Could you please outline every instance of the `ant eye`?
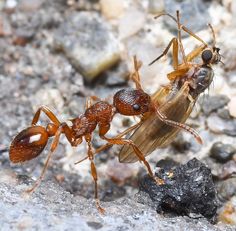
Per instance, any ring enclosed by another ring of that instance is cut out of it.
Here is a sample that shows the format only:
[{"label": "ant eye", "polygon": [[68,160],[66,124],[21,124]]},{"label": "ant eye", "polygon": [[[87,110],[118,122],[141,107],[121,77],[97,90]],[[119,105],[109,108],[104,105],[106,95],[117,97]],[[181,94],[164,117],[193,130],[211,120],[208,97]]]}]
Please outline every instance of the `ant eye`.
[{"label": "ant eye", "polygon": [[134,104],[133,107],[134,110],[136,111],[140,110],[140,105],[136,104]]},{"label": "ant eye", "polygon": [[204,62],[205,63],[209,63],[213,56],[213,54],[211,50],[204,50],[202,53],[202,59]]}]

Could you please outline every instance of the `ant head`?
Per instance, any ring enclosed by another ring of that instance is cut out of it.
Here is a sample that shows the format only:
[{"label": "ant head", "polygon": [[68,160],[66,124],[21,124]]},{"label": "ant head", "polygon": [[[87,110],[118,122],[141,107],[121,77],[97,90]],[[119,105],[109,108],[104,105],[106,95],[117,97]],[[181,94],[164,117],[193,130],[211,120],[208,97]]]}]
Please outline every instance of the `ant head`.
[{"label": "ant head", "polygon": [[221,55],[219,53],[220,49],[216,47],[212,47],[214,48],[207,48],[204,50],[203,51],[201,56],[204,64],[219,64],[217,63],[221,62]]},{"label": "ant head", "polygon": [[114,103],[113,103],[118,113],[125,115],[132,116],[144,114],[146,112],[150,110],[151,98],[149,95],[142,90],[132,89],[125,89],[118,91],[114,96]]}]

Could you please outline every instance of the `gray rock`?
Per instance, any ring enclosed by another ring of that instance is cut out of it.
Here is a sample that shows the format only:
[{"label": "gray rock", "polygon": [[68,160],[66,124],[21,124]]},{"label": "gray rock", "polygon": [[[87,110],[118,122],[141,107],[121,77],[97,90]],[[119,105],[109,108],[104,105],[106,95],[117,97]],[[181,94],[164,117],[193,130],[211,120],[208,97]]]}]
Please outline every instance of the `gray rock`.
[{"label": "gray rock", "polygon": [[211,115],[207,118],[207,124],[209,129],[213,132],[219,134],[225,134],[231,136],[236,136],[236,119],[227,120],[221,119],[223,118],[218,117],[216,113],[215,113]]},{"label": "gray rock", "polygon": [[230,198],[236,194],[236,183],[235,178],[230,178],[223,181],[220,181],[217,186],[218,195],[219,197],[222,201],[227,200],[231,199]]},{"label": "gray rock", "polygon": [[[85,230],[87,231],[97,229],[102,231],[121,230],[145,230],[149,231],[158,230],[166,231],[171,230],[175,231],[190,230],[198,231],[202,230],[223,231],[231,231],[236,230],[234,226],[221,225],[217,226],[211,224],[204,219],[199,219],[194,222],[190,222],[190,218],[184,217],[166,218],[160,215],[156,214],[156,211],[143,204],[138,203],[134,200],[129,198],[125,198],[110,202],[101,202],[107,212],[102,216],[97,210],[93,200],[88,200],[79,196],[75,197],[56,184],[50,182],[42,183],[40,187],[30,196],[23,193],[29,186],[15,181],[14,175],[9,171],[1,171],[0,186],[0,197],[1,215],[0,219],[2,230],[17,230],[21,229],[28,230],[74,230],[75,228],[82,231]],[[5,177],[10,174],[10,178]]]},{"label": "gray rock", "polygon": [[[166,0],[164,1],[165,5],[165,12],[167,12],[175,16],[176,14],[176,10],[181,10],[181,23],[188,27],[189,28],[193,31],[196,32],[203,29],[204,28],[206,28],[206,22],[210,22],[209,18],[210,18],[208,11],[208,6],[210,5],[205,2],[207,1],[199,0],[180,1],[176,0],[174,1],[172,0]],[[176,23],[171,20],[165,20],[165,23],[169,26],[171,30],[176,30],[177,28]]]},{"label": "gray rock", "polygon": [[206,98],[207,97],[203,96],[199,99],[199,103],[201,104],[202,110],[205,115],[209,115],[211,112],[215,111],[220,108],[224,107],[230,100],[227,96],[223,95],[217,95],[213,96],[210,96]]},{"label": "gray rock", "polygon": [[82,73],[86,80],[89,81],[95,78],[99,74],[113,65],[118,62],[120,56],[119,43],[111,32],[107,24],[97,13],[93,12],[82,12],[71,14],[61,25],[55,34],[55,46],[62,50],[71,63],[78,71]]}]

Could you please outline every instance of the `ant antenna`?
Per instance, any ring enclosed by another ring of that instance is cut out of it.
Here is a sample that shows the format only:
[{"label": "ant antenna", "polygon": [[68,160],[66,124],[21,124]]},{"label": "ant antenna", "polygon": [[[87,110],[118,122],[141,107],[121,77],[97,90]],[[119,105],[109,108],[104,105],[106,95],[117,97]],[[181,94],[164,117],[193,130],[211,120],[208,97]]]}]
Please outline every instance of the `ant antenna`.
[{"label": "ant antenna", "polygon": [[186,57],[183,46],[182,41],[181,35],[181,31],[182,25],[180,23],[180,15],[178,10],[176,11],[177,17],[178,33],[178,37],[179,45],[182,55],[185,65],[187,62]]},{"label": "ant antenna", "polygon": [[[186,27],[184,25],[180,24],[180,29],[184,30],[184,31],[196,39],[202,43],[206,46],[207,46],[207,43],[204,41],[198,36]],[[169,17],[177,23],[178,23],[178,21],[175,17],[168,13],[162,13],[158,15],[153,18],[156,19],[162,16],[167,16]]]},{"label": "ant antenna", "polygon": [[214,30],[211,24],[209,22],[208,25],[209,26],[213,36],[213,49],[215,47],[216,43],[216,38]]}]

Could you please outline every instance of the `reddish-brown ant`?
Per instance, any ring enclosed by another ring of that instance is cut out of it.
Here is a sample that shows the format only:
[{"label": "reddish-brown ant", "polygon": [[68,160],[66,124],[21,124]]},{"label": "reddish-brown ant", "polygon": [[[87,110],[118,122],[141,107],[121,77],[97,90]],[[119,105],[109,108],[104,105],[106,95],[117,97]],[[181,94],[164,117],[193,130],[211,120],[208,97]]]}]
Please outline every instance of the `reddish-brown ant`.
[{"label": "reddish-brown ant", "polygon": [[[191,112],[199,95],[209,87],[213,79],[214,73],[212,69],[212,64],[217,64],[222,61],[219,52],[220,49],[215,46],[215,34],[211,25],[209,25],[213,35],[213,44],[211,48],[200,38],[179,22],[179,13],[177,10],[177,18],[175,18],[169,14],[161,14],[155,18],[159,17],[162,15],[166,15],[172,18],[178,24],[178,38],[173,38],[169,43],[167,47],[161,55],[149,64],[151,65],[165,55],[173,43],[173,65],[174,71],[168,74],[167,76],[171,82],[168,86],[160,88],[152,97],[153,102],[158,102],[160,111],[170,120],[174,120],[181,123],[185,123]],[[173,141],[179,131],[177,128],[171,127],[159,120],[159,119],[154,113],[143,119],[143,121],[135,131],[130,138],[142,152],[146,156],[159,147],[164,147]],[[203,44],[195,49],[187,55],[185,55],[181,39],[181,30],[183,30]],[[120,162],[126,162],[130,163],[138,160],[130,148],[124,146],[119,155]],[[178,59],[178,48],[180,48],[183,58],[183,63],[179,64]],[[201,54],[202,63],[197,63],[191,62]]]},{"label": "reddish-brown ant", "polygon": [[[32,159],[38,156],[44,149],[50,137],[54,137],[50,148],[50,152],[46,160],[44,167],[40,176],[28,192],[33,192],[42,180],[49,163],[51,157],[59,143],[59,139],[61,134],[65,135],[71,146],[76,146],[80,144],[84,138],[88,147],[87,157],[89,158],[91,165],[91,172],[95,185],[95,193],[96,205],[100,212],[104,211],[100,204],[98,197],[97,180],[98,180],[96,168],[94,161],[94,153],[91,143],[92,135],[96,127],[98,126],[99,134],[100,138],[107,141],[110,144],[127,145],[131,146],[136,156],[146,167],[150,176],[154,177],[153,173],[141,150],[136,146],[132,140],[122,138],[123,134],[113,138],[107,138],[106,133],[110,130],[110,125],[115,114],[120,113],[118,114],[129,116],[144,116],[149,113],[154,113],[163,123],[191,133],[199,143],[202,143],[201,139],[195,130],[183,124],[170,120],[159,111],[158,104],[154,102],[148,94],[143,91],[140,83],[139,70],[141,63],[136,60],[134,56],[134,64],[135,72],[130,76],[136,85],[136,89],[123,89],[114,94],[112,105],[105,101],[99,101],[92,105],[88,103],[84,114],[70,120],[72,125],[59,121],[52,111],[47,106],[41,106],[34,115],[31,126],[20,132],[14,139],[10,147],[10,160],[14,163],[24,162]],[[51,122],[47,124],[46,128],[37,124],[41,112],[44,112],[51,121]],[[135,125],[129,129],[129,131],[138,126]]]}]

